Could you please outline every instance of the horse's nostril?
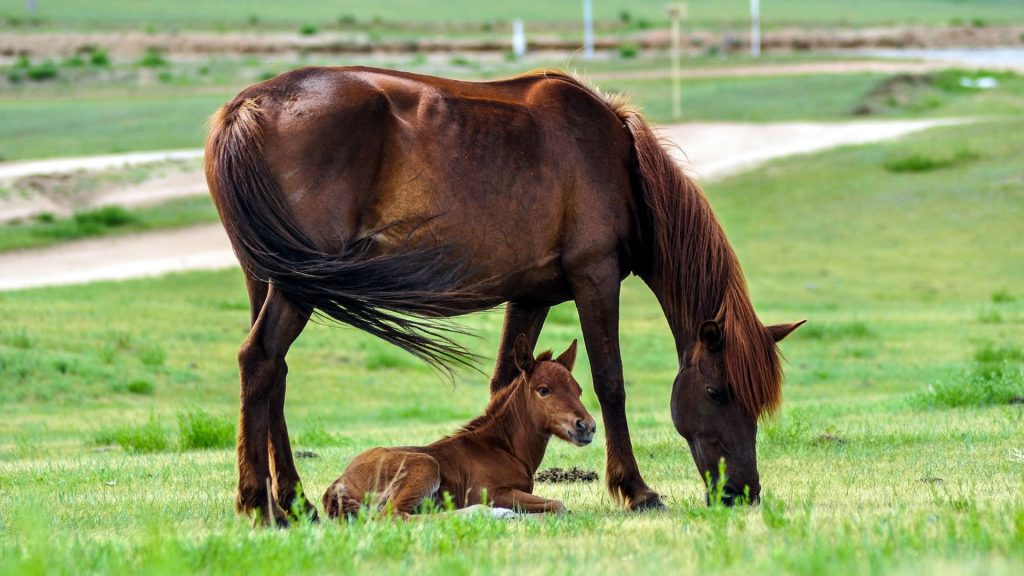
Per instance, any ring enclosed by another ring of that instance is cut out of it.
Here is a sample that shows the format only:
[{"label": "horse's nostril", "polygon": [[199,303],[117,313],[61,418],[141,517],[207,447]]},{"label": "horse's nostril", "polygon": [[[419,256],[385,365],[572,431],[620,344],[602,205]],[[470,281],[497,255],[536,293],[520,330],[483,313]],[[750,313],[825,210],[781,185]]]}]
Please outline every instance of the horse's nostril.
[{"label": "horse's nostril", "polygon": [[581,432],[585,432],[587,428],[587,426],[583,419],[577,419],[575,423],[575,427],[577,431]]}]

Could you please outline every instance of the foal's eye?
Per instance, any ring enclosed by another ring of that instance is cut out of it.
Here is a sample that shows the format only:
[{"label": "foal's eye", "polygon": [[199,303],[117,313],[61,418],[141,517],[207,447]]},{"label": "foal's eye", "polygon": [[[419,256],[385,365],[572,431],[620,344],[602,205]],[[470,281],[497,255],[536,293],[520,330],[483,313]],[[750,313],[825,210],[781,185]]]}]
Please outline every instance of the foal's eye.
[{"label": "foal's eye", "polygon": [[542,397],[547,396],[550,392],[550,390],[546,387],[541,387],[537,389],[537,393]]},{"label": "foal's eye", "polygon": [[724,393],[714,388],[710,387],[706,387],[706,393],[709,399],[713,402],[717,404],[724,404],[726,400],[726,397]]}]

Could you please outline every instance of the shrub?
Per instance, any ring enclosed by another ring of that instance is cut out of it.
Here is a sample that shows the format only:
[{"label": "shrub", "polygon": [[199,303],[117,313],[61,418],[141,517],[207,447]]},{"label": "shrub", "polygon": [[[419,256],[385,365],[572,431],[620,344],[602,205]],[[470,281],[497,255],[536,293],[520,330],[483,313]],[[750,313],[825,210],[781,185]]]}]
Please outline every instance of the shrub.
[{"label": "shrub", "polygon": [[69,68],[79,68],[84,67],[86,63],[84,59],[79,55],[74,55],[64,60],[63,66]]},{"label": "shrub", "polygon": [[110,65],[110,59],[106,51],[100,48],[97,48],[90,51],[89,56],[89,63],[94,66],[101,67],[106,67]]},{"label": "shrub", "polygon": [[299,34],[305,36],[309,36],[317,34],[318,30],[316,26],[312,24],[303,24],[299,30]]},{"label": "shrub", "polygon": [[195,409],[187,412],[179,413],[178,418],[180,433],[180,446],[183,450],[228,448],[234,445],[235,439],[235,425],[232,421],[214,416],[199,409]]},{"label": "shrub", "polygon": [[42,63],[28,67],[25,71],[26,76],[31,80],[36,81],[40,81],[52,79],[58,77],[58,67],[51,61],[44,61]]},{"label": "shrub", "polygon": [[93,234],[100,233],[105,229],[126,226],[138,222],[138,217],[134,214],[119,206],[108,206],[92,210],[74,213],[72,220],[82,234]]}]

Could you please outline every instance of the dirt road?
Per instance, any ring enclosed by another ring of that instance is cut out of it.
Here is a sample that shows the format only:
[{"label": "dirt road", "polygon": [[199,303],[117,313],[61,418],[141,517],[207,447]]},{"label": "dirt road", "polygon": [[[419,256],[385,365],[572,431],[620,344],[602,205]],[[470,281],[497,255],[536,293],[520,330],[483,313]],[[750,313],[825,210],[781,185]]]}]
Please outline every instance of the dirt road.
[{"label": "dirt road", "polygon": [[[221,226],[214,224],[174,230],[73,242],[49,248],[0,254],[0,290],[12,290],[51,285],[61,285],[152,276],[186,270],[226,268],[237,265]],[[681,162],[699,179],[705,181],[753,168],[769,160],[789,155],[806,153],[838,146],[892,139],[931,127],[959,122],[955,120],[917,120],[913,121],[871,121],[840,123],[783,123],[761,124],[724,123],[692,123],[664,126],[661,132],[687,152]],[[49,167],[59,166],[92,167],[86,159],[77,159],[73,162],[50,161]],[[95,160],[98,167],[118,165],[111,157],[101,157]]]}]

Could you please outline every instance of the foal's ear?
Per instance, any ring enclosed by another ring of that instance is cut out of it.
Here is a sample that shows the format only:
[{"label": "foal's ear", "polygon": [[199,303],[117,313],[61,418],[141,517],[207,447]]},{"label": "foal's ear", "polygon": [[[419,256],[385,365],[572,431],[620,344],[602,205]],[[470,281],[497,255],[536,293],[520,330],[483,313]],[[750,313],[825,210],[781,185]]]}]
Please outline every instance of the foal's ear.
[{"label": "foal's ear", "polygon": [[577,349],[577,340],[574,339],[567,350],[554,360],[562,365],[570,371],[572,371],[576,359]]},{"label": "foal's ear", "polygon": [[723,341],[723,335],[720,323],[716,320],[706,320],[701,325],[699,329],[699,338],[703,345],[712,351],[716,351],[720,349]]},{"label": "foal's ear", "polygon": [[779,324],[765,327],[776,343],[782,340],[796,329],[805,323],[807,320],[803,320],[789,324]]},{"label": "foal's ear", "polygon": [[517,367],[523,372],[529,374],[533,369],[536,362],[533,354],[532,347],[524,334],[520,334],[516,339],[514,346],[514,361]]}]

